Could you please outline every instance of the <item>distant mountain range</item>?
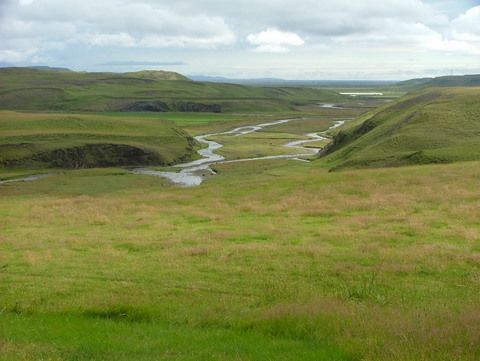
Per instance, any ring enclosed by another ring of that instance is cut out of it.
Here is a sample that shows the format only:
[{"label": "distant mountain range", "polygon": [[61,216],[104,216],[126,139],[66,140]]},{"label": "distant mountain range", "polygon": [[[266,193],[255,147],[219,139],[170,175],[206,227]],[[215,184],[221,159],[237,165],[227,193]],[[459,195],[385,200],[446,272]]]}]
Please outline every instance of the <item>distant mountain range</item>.
[{"label": "distant mountain range", "polygon": [[[293,80],[271,77],[242,79],[219,76],[191,75],[184,76],[174,72],[145,70],[140,72],[122,73],[117,74],[136,74],[136,77],[149,78],[155,77],[158,80],[192,80],[198,82],[203,82],[233,84],[253,86],[294,87],[358,88],[364,88],[388,86],[397,86],[407,90],[421,87],[430,86],[448,87],[457,86],[480,86],[480,74],[453,76],[449,76],[418,78],[402,81],[359,80]],[[37,66],[32,66],[23,68],[26,69],[65,72],[75,72],[70,69],[63,67]],[[115,75],[115,72],[101,72],[106,74],[110,73]],[[0,68],[8,68],[6,67],[0,65]]]}]

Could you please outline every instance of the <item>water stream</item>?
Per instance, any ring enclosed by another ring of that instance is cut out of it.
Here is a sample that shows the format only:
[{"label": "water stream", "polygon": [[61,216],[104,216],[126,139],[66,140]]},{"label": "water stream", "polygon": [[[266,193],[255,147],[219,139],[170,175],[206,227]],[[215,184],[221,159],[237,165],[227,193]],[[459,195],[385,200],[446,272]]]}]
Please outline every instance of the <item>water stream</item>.
[{"label": "water stream", "polygon": [[317,104],[322,108],[333,109],[343,109],[345,108],[341,106],[336,104],[330,103],[319,103],[321,104]]},{"label": "water stream", "polygon": [[[227,160],[221,155],[214,152],[224,146],[223,144],[207,139],[214,136],[223,135],[240,136],[259,131],[265,128],[290,122],[299,118],[293,119],[286,119],[253,125],[242,126],[225,132],[213,133],[197,136],[195,138],[198,142],[207,146],[197,151],[201,158],[197,160],[172,166],[178,168],[179,172],[169,171],[158,171],[147,168],[136,168],[131,170],[131,173],[154,176],[165,178],[178,185],[187,187],[200,185],[206,176],[212,175],[216,172],[210,167],[216,164],[242,162],[250,161],[276,159],[289,159],[306,162],[310,160],[302,158],[311,156],[320,152],[322,147],[307,147],[306,144],[329,139],[326,135],[328,131],[336,128],[344,124],[345,120],[336,121],[327,131],[305,134],[309,139],[291,141],[283,145],[285,147],[297,150],[295,153],[289,154]],[[29,182],[51,176],[54,174],[38,174],[25,177],[0,181],[0,185],[17,182]]]},{"label": "water stream", "polygon": [[138,168],[131,170],[135,174],[141,174],[162,177],[170,180],[171,182],[181,186],[196,186],[201,184],[206,176],[215,174],[215,171],[211,169],[212,165],[217,164],[232,163],[250,161],[276,159],[290,159],[308,162],[308,160],[301,158],[315,155],[321,151],[322,147],[305,147],[306,144],[323,140],[330,140],[326,135],[328,131],[336,128],[344,124],[345,120],[336,121],[327,131],[314,133],[304,134],[310,139],[292,141],[284,144],[285,147],[299,150],[299,152],[289,154],[227,160],[221,155],[214,152],[224,146],[223,144],[207,139],[214,136],[223,135],[241,136],[261,130],[267,127],[284,124],[298,119],[285,119],[256,125],[242,126],[229,131],[202,135],[195,137],[198,142],[208,146],[196,152],[203,158],[186,163],[178,164],[173,167],[182,169],[178,172],[164,171],[157,171],[146,168]]},{"label": "water stream", "polygon": [[0,185],[18,182],[29,182],[44,178],[52,176],[54,174],[35,174],[37,175],[33,175],[21,178],[17,178],[5,180],[0,180]]}]

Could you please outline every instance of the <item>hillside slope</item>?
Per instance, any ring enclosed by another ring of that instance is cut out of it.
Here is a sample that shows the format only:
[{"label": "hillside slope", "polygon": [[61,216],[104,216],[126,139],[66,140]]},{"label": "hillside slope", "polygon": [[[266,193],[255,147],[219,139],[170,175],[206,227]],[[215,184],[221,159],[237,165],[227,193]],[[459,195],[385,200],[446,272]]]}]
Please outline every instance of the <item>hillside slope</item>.
[{"label": "hillside slope", "polygon": [[372,167],[397,166],[411,164],[442,163],[480,159],[480,88],[429,88],[409,95],[394,103],[356,121],[337,133],[332,144],[329,148],[324,162],[335,169],[349,167]]},{"label": "hillside slope", "polygon": [[65,111],[152,111],[156,112],[171,111],[203,112],[256,111],[286,111],[295,110],[297,106],[325,101],[340,101],[347,98],[333,91],[307,88],[283,87],[252,87],[239,85],[193,82],[179,74],[155,71],[144,71],[132,73],[84,73],[68,71],[57,71],[26,68],[0,68],[0,109],[42,111],[48,110]]},{"label": "hillside slope", "polygon": [[135,119],[127,117],[69,114],[48,114],[20,113],[9,111],[0,111],[0,167],[37,167],[86,168],[94,167],[144,165],[164,165],[191,159],[195,141],[169,121],[145,118]]}]

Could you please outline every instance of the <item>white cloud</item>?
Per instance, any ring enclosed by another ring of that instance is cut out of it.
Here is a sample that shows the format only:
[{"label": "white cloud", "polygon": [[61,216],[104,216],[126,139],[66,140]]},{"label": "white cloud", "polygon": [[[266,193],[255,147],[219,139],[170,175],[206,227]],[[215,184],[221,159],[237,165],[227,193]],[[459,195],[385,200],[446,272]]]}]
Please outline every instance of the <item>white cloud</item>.
[{"label": "white cloud", "polygon": [[456,41],[464,44],[476,54],[480,54],[480,6],[477,6],[470,9],[455,19],[453,21],[450,28],[450,37]]},{"label": "white cloud", "polygon": [[19,51],[6,49],[0,49],[0,62],[9,63],[16,63],[25,61],[29,59],[34,61],[32,62],[36,62],[40,59],[34,56],[38,51],[37,47],[31,49],[27,49],[23,51]]},{"label": "white cloud", "polygon": [[153,35],[147,35],[140,39],[139,46],[147,48],[163,48],[170,47],[187,48],[189,47],[203,49],[213,49],[220,46],[232,45],[236,39],[234,33],[229,31],[222,34],[212,35],[211,37],[205,38],[190,36],[175,36]]},{"label": "white cloud", "polygon": [[[235,34],[221,17],[195,13],[175,12],[165,4],[151,3],[147,1],[129,2],[118,0],[84,0],[80,2],[72,0],[15,0],[3,4],[2,18],[0,20],[0,49],[5,57],[17,62],[25,61],[28,56],[21,56],[17,54],[35,54],[50,49],[54,46],[58,48],[58,44],[69,45],[85,45],[97,47],[144,48],[206,48],[211,49],[234,44],[236,40]],[[31,52],[34,44],[37,51]]]},{"label": "white cloud", "polygon": [[314,36],[338,36],[371,30],[378,19],[389,19],[395,22],[421,22],[427,25],[443,25],[448,23],[448,17],[438,11],[430,4],[421,0],[364,0],[360,1],[344,0],[298,0],[293,5],[291,0],[243,0],[238,4],[230,2],[215,0],[176,0],[173,6],[179,9],[195,9],[199,12],[207,8],[210,13],[223,17],[230,24],[236,25],[238,29],[247,28],[247,34],[260,26],[264,28],[277,28],[295,33],[308,35],[309,39]]},{"label": "white cloud", "polygon": [[476,6],[471,8],[457,18],[453,20],[452,25],[452,29],[458,33],[462,33],[474,35],[480,37],[480,6]]},{"label": "white cloud", "polygon": [[84,41],[85,43],[96,46],[113,46],[128,47],[132,47],[136,46],[136,42],[134,38],[130,35],[124,32],[120,33],[114,34],[93,34],[85,36]]},{"label": "white cloud", "polygon": [[267,30],[256,33],[251,34],[247,36],[247,42],[257,47],[254,49],[261,52],[287,52],[290,47],[294,47],[304,45],[305,41],[298,35],[292,32],[281,31],[281,30],[274,28],[268,28]]},{"label": "white cloud", "polygon": [[422,45],[427,49],[451,53],[460,53],[465,54],[480,55],[480,5],[467,10],[466,12],[453,19],[444,30],[443,32],[435,31],[428,29],[429,31],[424,37]]}]

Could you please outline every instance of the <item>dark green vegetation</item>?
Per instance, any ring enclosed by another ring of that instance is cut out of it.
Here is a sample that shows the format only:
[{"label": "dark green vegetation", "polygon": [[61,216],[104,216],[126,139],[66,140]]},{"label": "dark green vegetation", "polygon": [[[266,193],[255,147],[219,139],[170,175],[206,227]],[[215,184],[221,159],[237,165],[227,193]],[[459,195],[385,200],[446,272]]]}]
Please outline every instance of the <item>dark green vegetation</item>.
[{"label": "dark green vegetation", "polygon": [[328,151],[329,155],[324,161],[329,165],[337,168],[350,167],[377,167],[413,164],[440,163],[480,159],[480,88],[470,87],[461,88],[429,88],[406,96],[394,103],[359,118],[337,133]]},{"label": "dark green vegetation", "polygon": [[85,73],[66,71],[42,70],[26,68],[0,68],[0,109],[18,110],[79,111],[144,111],[161,112],[170,111],[193,112],[223,112],[236,111],[249,112],[253,111],[260,112],[291,111],[302,105],[325,101],[340,101],[346,98],[333,91],[317,89],[286,87],[252,87],[237,85],[194,82],[174,73],[150,71],[131,73]]},{"label": "dark green vegetation", "polygon": [[171,121],[148,118],[128,117],[119,117],[112,115],[58,114],[47,113],[43,114],[22,113],[7,111],[0,111],[0,167],[52,167],[75,168],[117,166],[156,164],[154,165],[165,165],[189,159],[194,155],[195,141]]}]

